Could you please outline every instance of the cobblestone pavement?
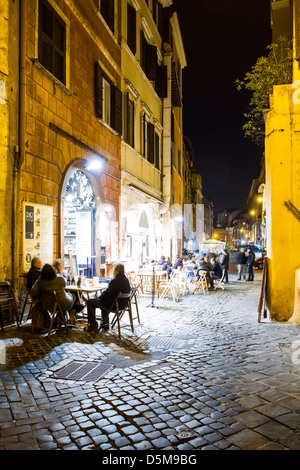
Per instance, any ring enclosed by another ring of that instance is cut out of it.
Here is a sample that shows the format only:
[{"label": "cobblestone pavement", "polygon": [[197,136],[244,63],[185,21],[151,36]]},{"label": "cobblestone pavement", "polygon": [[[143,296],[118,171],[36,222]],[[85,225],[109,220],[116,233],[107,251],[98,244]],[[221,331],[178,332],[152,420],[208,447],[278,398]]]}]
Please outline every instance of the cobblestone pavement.
[{"label": "cobblestone pavement", "polygon": [[133,334],[128,332],[120,342],[115,333],[97,334],[87,333],[82,327],[74,328],[66,335],[62,331],[50,336],[31,335],[30,325],[26,323],[19,328],[7,327],[0,337],[6,346],[6,361],[0,367],[0,450],[51,449],[75,450],[79,449],[104,450],[167,450],[184,451],[233,449],[242,450],[300,450],[300,368],[296,343],[300,338],[298,324],[275,324],[264,318],[262,323],[257,323],[257,308],[260,291],[260,274],[256,274],[256,280],[252,283],[236,282],[233,273],[224,290],[219,289],[206,295],[187,295],[177,303],[169,299],[155,300],[155,308],[149,307],[150,298],[140,299],[141,323]]}]

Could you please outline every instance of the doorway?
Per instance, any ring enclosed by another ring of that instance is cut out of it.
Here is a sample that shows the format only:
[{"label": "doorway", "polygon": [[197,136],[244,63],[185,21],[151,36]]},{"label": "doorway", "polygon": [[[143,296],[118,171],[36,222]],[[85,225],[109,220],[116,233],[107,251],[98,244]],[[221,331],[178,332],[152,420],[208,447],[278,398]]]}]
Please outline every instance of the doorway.
[{"label": "doorway", "polygon": [[64,225],[63,241],[64,245],[65,267],[70,269],[69,255],[76,255],[79,270],[89,277],[93,277],[95,273],[95,232],[96,202],[94,192],[91,184],[86,174],[75,168],[66,183],[65,190],[62,196],[63,203]]}]

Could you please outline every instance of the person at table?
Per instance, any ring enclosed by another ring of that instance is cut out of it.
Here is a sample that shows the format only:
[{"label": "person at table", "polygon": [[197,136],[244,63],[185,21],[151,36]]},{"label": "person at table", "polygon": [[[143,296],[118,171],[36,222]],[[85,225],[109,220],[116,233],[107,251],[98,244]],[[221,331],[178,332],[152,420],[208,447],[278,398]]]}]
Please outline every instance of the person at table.
[{"label": "person at table", "polygon": [[161,267],[163,271],[167,271],[169,275],[172,270],[170,259],[171,258],[167,258],[166,260],[165,256],[161,256],[161,259],[157,262],[156,266],[157,266]]},{"label": "person at table", "polygon": [[64,267],[64,261],[61,259],[55,259],[53,265],[54,268],[58,276],[66,277],[66,273]]},{"label": "person at table", "polygon": [[213,279],[221,279],[222,277],[222,270],[220,265],[216,260],[215,258],[211,258],[211,263],[213,271]]},{"label": "person at table", "polygon": [[56,292],[59,303],[63,311],[67,310],[67,311],[71,310],[75,301],[75,297],[69,293],[65,290],[66,285],[66,281],[62,276],[58,276],[55,271],[53,267],[49,264],[45,264],[42,269],[40,278],[36,281],[30,292],[31,297],[35,300],[38,299],[41,301],[42,307],[45,310],[49,310],[53,309],[55,301],[54,297],[47,295],[47,292],[55,290]]},{"label": "person at table", "polygon": [[[115,263],[113,271],[113,278],[109,282],[108,287],[95,299],[84,299],[86,302],[88,317],[89,330],[98,331],[98,323],[96,320],[96,310],[97,308],[101,309],[102,319],[101,327],[104,329],[109,329],[109,313],[105,310],[110,308],[118,292],[125,293],[130,293],[131,289],[128,279],[125,274],[124,265],[121,263]],[[124,299],[120,298],[118,301],[119,309],[126,307],[128,303],[128,299]]]},{"label": "person at table", "polygon": [[31,267],[28,272],[26,280],[28,291],[30,291],[33,286],[38,279],[41,275],[42,266],[42,262],[40,258],[36,256],[32,259],[31,263]]},{"label": "person at table", "polygon": [[173,269],[173,270],[183,266],[183,261],[179,254],[178,253],[174,262]]},{"label": "person at table", "polygon": [[213,270],[212,266],[207,260],[207,258],[201,257],[199,261],[199,268],[196,275],[196,276],[199,281],[200,275],[199,271],[205,271],[206,273],[206,278],[209,285],[212,290],[214,288],[213,277]]}]

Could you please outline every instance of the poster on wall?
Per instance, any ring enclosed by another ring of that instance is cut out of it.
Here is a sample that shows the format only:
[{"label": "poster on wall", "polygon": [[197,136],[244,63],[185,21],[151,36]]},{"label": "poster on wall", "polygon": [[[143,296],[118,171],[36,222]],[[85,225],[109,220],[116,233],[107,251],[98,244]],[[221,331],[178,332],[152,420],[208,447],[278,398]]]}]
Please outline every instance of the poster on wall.
[{"label": "poster on wall", "polygon": [[53,206],[23,202],[23,265],[24,271],[28,271],[30,268],[32,259],[36,256],[41,258],[43,265],[47,263],[52,264],[53,262]]}]

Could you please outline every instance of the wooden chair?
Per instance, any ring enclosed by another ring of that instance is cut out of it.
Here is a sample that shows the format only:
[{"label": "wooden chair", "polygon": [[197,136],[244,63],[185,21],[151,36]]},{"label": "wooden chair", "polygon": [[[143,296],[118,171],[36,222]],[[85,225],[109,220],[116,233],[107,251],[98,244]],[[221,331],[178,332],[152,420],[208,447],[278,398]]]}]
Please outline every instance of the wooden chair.
[{"label": "wooden chair", "polygon": [[31,292],[27,291],[23,306],[20,318],[20,324],[22,324],[23,318],[26,308],[27,307],[31,308],[32,305],[33,307],[34,302],[30,295],[30,293]]},{"label": "wooden chair", "polygon": [[9,312],[9,316],[13,312],[16,319],[17,326],[19,327],[19,314],[14,292],[9,281],[4,281],[0,283],[0,322],[2,333],[4,330],[4,323],[3,312]]},{"label": "wooden chair", "polygon": [[[131,300],[134,295],[134,290],[129,293],[124,293],[118,292],[110,307],[106,308],[102,305],[101,309],[108,313],[113,313],[114,316],[111,322],[112,330],[117,323],[118,329],[118,335],[121,340],[121,319],[127,311],[129,315],[130,324],[132,332],[134,332],[134,328],[133,321],[131,306]],[[122,298],[123,299],[129,299],[127,304],[123,309],[119,308],[118,300]]]},{"label": "wooden chair", "polygon": [[137,317],[134,317],[133,320],[138,319],[139,324],[140,323],[140,319],[138,305],[138,291],[139,287],[131,287],[131,292],[132,294],[130,299],[131,305],[134,304],[136,308],[136,311]]},{"label": "wooden chair", "polygon": [[53,309],[43,309],[40,304],[40,301],[36,301],[33,308],[32,321],[32,330],[33,334],[37,329],[42,329],[39,325],[39,317],[42,316],[47,317],[49,314],[49,319],[48,336],[50,336],[54,324],[54,320],[56,319],[59,327],[63,324],[68,332],[68,327],[66,319],[67,315],[66,311],[63,310],[58,300],[56,291],[47,291],[46,294],[49,300],[49,297],[54,304]]},{"label": "wooden chair", "polygon": [[225,274],[225,270],[222,270],[222,277],[219,279],[214,279],[215,283],[214,288],[215,291],[219,286],[223,291],[224,289],[223,282]]},{"label": "wooden chair", "polygon": [[202,290],[203,294],[207,294],[208,292],[208,286],[207,275],[207,271],[200,271],[198,272],[199,278],[196,283],[196,285],[192,293],[193,295],[201,290]]}]

